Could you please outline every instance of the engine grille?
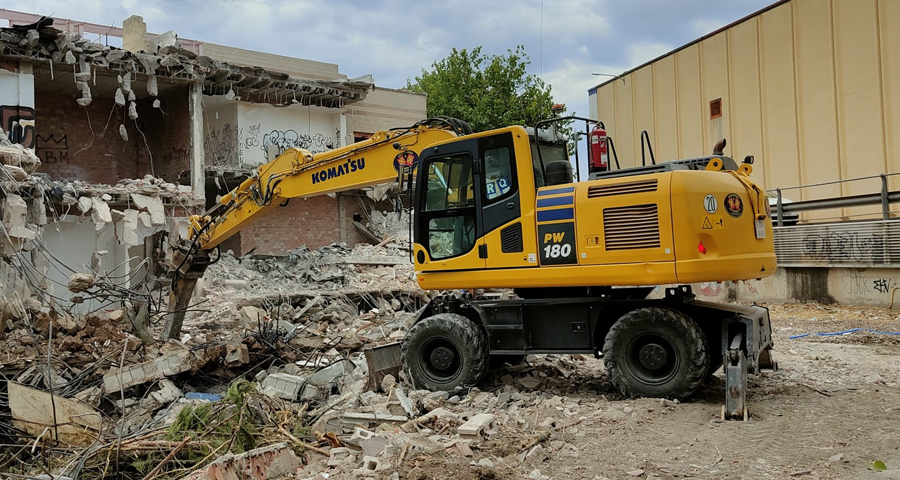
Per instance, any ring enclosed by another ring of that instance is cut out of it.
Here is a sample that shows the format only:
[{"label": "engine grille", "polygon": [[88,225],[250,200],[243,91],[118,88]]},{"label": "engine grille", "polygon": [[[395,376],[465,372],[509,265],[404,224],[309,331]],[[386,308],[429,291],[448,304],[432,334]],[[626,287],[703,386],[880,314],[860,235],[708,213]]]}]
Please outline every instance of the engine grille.
[{"label": "engine grille", "polygon": [[521,223],[516,223],[505,228],[500,232],[501,240],[501,249],[502,253],[514,253],[523,251],[522,227]]},{"label": "engine grille", "polygon": [[588,198],[594,198],[635,193],[652,192],[656,191],[658,187],[658,179],[655,178],[647,180],[641,180],[611,185],[601,185],[588,187]]},{"label": "engine grille", "polygon": [[607,251],[616,250],[660,248],[660,235],[658,215],[658,209],[656,204],[627,206],[607,208],[603,210],[603,216],[605,239],[605,247]]}]

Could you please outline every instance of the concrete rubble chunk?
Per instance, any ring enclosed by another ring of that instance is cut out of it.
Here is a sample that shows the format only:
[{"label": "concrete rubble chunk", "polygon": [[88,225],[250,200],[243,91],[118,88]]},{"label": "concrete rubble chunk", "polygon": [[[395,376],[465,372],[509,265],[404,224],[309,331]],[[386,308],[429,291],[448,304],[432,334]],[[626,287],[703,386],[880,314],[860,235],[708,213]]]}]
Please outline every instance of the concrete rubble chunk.
[{"label": "concrete rubble chunk", "polygon": [[113,222],[109,206],[100,198],[94,197],[90,197],[92,202],[92,220],[95,224],[95,230],[102,230],[106,224]]},{"label": "concrete rubble chunk", "polygon": [[224,455],[207,466],[195,471],[184,478],[188,480],[215,480],[230,479],[263,480],[293,475],[302,463],[287,443],[279,443],[246,452],[238,455],[230,454]]},{"label": "concrete rubble chunk", "polygon": [[496,418],[493,414],[480,413],[471,418],[458,428],[457,432],[461,437],[474,438],[478,438],[486,430],[492,429]]},{"label": "concrete rubble chunk", "polygon": [[326,466],[333,467],[339,466],[344,463],[351,461],[355,457],[354,453],[351,449],[344,447],[337,447],[329,450],[330,456]]},{"label": "concrete rubble chunk", "polygon": [[74,293],[80,293],[85,291],[92,287],[94,284],[95,279],[93,275],[82,273],[75,273],[70,276],[68,283],[68,290]]},{"label": "concrete rubble chunk", "polygon": [[147,88],[148,94],[154,97],[158,97],[158,81],[156,75],[150,75],[147,82]]},{"label": "concrete rubble chunk", "polygon": [[76,59],[72,51],[67,51],[65,54],[65,63],[71,65],[75,64],[76,63]]},{"label": "concrete rubble chunk", "polygon": [[135,246],[143,243],[143,239],[138,234],[138,211],[133,209],[127,209],[120,213],[121,217],[116,219],[116,236],[119,244],[130,246]]},{"label": "concrete rubble chunk", "polygon": [[135,101],[131,100],[129,103],[128,108],[128,117],[132,120],[138,119],[138,115]]},{"label": "concrete rubble chunk", "polygon": [[259,322],[264,320],[268,317],[268,313],[264,310],[260,308],[253,306],[248,306],[241,307],[242,322],[243,320],[244,325],[251,326],[255,326]]},{"label": "concrete rubble chunk", "polygon": [[260,387],[263,394],[280,398],[290,401],[296,400],[302,386],[304,387],[303,394],[299,396],[301,401],[308,400],[315,397],[317,390],[314,386],[306,384],[305,379],[301,377],[284,373],[274,373],[267,376],[263,381]]},{"label": "concrete rubble chunk", "polygon": [[155,99],[152,104],[152,107],[158,109],[162,108],[161,107],[161,102],[159,99]]},{"label": "concrete rubble chunk", "polygon": [[171,380],[164,378],[159,381],[157,390],[153,391],[150,395],[155,401],[162,405],[166,405],[173,402],[182,396],[182,392]]},{"label": "concrete rubble chunk", "polygon": [[[64,398],[57,395],[51,399],[50,393],[34,389],[12,382],[7,382],[9,405],[14,425],[34,436],[49,434],[52,439],[58,431],[58,440],[71,444],[83,446],[88,445],[98,439],[101,430],[102,420],[101,414],[89,406],[72,399]],[[53,429],[54,416],[58,425]]]},{"label": "concrete rubble chunk", "polygon": [[313,374],[309,376],[307,380],[309,384],[319,387],[324,387],[331,384],[346,373],[353,370],[356,366],[348,361],[341,361],[317,371]]},{"label": "concrete rubble chunk", "polygon": [[116,91],[114,98],[116,104],[121,107],[124,107],[126,102],[125,96],[123,91],[120,87]]},{"label": "concrete rubble chunk", "polygon": [[124,124],[120,124],[119,127],[119,132],[120,136],[123,140],[127,142],[128,140],[128,135],[127,130]]},{"label": "concrete rubble chunk", "polygon": [[372,456],[374,457],[381,456],[385,449],[390,443],[389,439],[385,436],[381,435],[374,435],[370,438],[359,441],[359,445],[362,449],[364,456]]},{"label": "concrete rubble chunk", "polygon": [[28,174],[24,169],[18,166],[10,165],[2,165],[2,169],[6,178],[12,178],[13,180],[21,182],[27,178]]},{"label": "concrete rubble chunk", "polygon": [[159,197],[144,195],[132,192],[131,197],[138,209],[147,211],[151,216],[151,221],[153,225],[165,225],[165,211],[163,203]]},{"label": "concrete rubble chunk", "polygon": [[237,345],[231,344],[227,345],[227,348],[225,360],[225,365],[228,367],[235,367],[248,364],[250,360],[248,346],[242,343]]},{"label": "concrete rubble chunk", "polygon": [[185,372],[191,368],[191,352],[186,349],[179,349],[159,357],[151,361],[122,368],[113,367],[103,378],[104,384],[104,391],[108,393],[116,392],[122,389]]},{"label": "concrete rubble chunk", "polygon": [[[35,238],[35,232],[28,228],[27,220],[28,206],[24,199],[18,194],[8,194],[3,204],[2,220],[8,235],[15,238],[22,239],[31,239]],[[8,243],[4,238],[3,243]]]},{"label": "concrete rubble chunk", "polygon": [[126,92],[131,92],[132,89],[131,84],[131,72],[127,72],[123,77],[122,75],[121,85],[122,83],[122,89]]},{"label": "concrete rubble chunk", "polygon": [[363,463],[361,467],[353,471],[354,474],[358,476],[367,476],[390,468],[390,464],[376,457],[370,456],[364,456]]},{"label": "concrete rubble chunk", "polygon": [[524,461],[530,465],[535,466],[543,462],[549,458],[546,451],[542,445],[538,444],[533,447],[525,456]]}]

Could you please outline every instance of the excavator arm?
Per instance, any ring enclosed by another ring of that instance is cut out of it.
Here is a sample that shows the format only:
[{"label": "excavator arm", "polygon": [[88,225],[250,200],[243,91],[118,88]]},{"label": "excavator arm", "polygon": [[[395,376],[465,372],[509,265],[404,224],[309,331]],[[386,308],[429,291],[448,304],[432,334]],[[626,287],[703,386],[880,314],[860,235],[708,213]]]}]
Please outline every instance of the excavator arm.
[{"label": "excavator arm", "polygon": [[202,277],[210,262],[210,252],[239,231],[274,208],[286,205],[289,200],[350,190],[397,180],[402,182],[406,175],[412,175],[420,153],[430,145],[472,132],[466,124],[455,119],[438,118],[424,120],[410,127],[377,132],[369,139],[336,149],[316,154],[303,149],[290,148],[269,163],[259,166],[253,174],[202,215],[191,215],[188,237],[173,246],[172,260],[173,272],[168,315],[162,335],[163,339],[177,338],[197,280]]}]

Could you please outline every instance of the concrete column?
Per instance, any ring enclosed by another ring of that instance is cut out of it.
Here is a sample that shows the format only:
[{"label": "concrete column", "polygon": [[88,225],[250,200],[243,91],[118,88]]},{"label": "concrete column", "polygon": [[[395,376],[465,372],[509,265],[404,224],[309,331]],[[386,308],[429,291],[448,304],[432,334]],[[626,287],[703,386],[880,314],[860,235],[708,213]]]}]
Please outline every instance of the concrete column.
[{"label": "concrete column", "polygon": [[141,16],[133,15],[123,21],[123,49],[134,53],[145,52],[147,48],[146,36],[147,32],[147,27]]},{"label": "concrete column", "polygon": [[203,142],[203,118],[202,87],[202,83],[194,83],[190,85],[189,98],[190,132],[191,136],[190,169],[191,185],[195,199],[203,201],[205,198],[205,158]]}]

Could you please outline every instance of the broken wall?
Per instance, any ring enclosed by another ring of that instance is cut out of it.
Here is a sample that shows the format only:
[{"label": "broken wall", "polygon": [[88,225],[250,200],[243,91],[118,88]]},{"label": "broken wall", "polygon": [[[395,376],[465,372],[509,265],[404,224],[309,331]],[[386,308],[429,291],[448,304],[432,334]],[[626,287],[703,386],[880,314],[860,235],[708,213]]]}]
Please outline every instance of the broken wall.
[{"label": "broken wall", "polygon": [[7,133],[9,140],[14,143],[18,143],[27,148],[34,148],[36,139],[35,132],[35,114],[34,75],[23,70],[30,71],[30,66],[21,66],[16,62],[2,62],[0,66],[0,129]]},{"label": "broken wall", "polygon": [[[137,123],[146,136],[146,148],[138,149],[141,156],[140,163],[149,165],[152,159],[152,173],[170,182],[190,186],[191,152],[191,118],[189,106],[189,87],[177,87],[159,95],[164,114],[160,110],[153,107],[153,98],[138,99],[137,106],[139,115]],[[138,140],[143,144],[143,139]]]},{"label": "broken wall", "polygon": [[288,148],[303,148],[315,153],[331,150],[343,145],[342,132],[346,131],[345,121],[339,109],[293,105],[282,107],[229,100],[222,96],[204,96],[204,141],[205,163],[208,167],[223,167],[233,169],[250,169],[273,160]]},{"label": "broken wall", "polygon": [[[150,172],[150,167],[141,154],[144,148],[143,140],[133,121],[127,119],[125,109],[116,107],[112,98],[94,98],[88,106],[83,107],[77,104],[75,96],[55,94],[51,84],[37,90],[35,112],[41,124],[37,132],[36,153],[43,163],[39,171],[57,179],[76,180],[91,183],[115,184],[121,178],[138,178]],[[128,142],[120,136],[118,129],[119,124],[124,124],[128,135]]]}]

